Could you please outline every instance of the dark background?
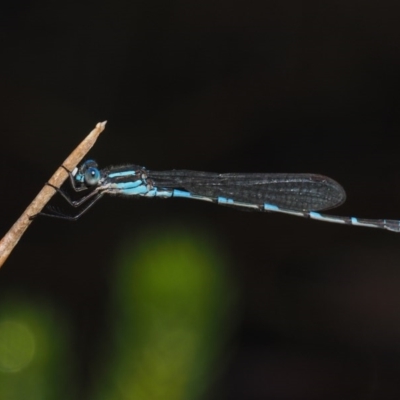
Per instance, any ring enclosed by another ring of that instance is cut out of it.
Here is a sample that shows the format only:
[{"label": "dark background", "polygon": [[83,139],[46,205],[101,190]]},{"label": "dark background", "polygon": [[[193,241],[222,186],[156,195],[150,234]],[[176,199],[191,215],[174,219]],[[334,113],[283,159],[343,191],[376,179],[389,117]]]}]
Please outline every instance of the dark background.
[{"label": "dark background", "polygon": [[[393,1],[291,1],[161,0],[157,1],[68,1],[15,1],[3,7],[0,16],[2,46],[0,83],[1,109],[1,229],[5,233],[65,157],[99,121],[108,120],[107,128],[90,154],[102,166],[133,162],[151,169],[188,169],[225,172],[313,172],[331,176],[344,186],[349,199],[335,214],[374,218],[400,218],[399,100],[400,44],[400,5]],[[400,236],[386,231],[328,224],[282,215],[241,212],[205,203],[181,200],[129,200],[106,198],[75,224],[44,218],[34,222],[1,271],[0,290],[17,290],[37,294],[68,309],[79,335],[75,341],[82,391],[93,356],[92,344],[106,325],[104,305],[108,290],[107,267],[118,243],[126,233],[140,236],[142,230],[170,220],[206,227],[226,243],[241,295],[237,325],[227,367],[215,384],[219,399],[400,399]]]}]

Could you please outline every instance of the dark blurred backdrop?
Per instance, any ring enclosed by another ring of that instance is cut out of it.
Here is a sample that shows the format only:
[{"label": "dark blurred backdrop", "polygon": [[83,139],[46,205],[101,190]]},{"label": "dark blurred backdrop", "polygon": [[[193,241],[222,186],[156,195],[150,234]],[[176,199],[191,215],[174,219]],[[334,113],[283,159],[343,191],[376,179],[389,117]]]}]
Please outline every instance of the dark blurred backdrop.
[{"label": "dark blurred backdrop", "polygon": [[[400,3],[392,1],[228,1],[224,0],[88,1],[53,2],[44,0],[10,2],[2,7],[0,19],[2,45],[0,85],[1,107],[1,230],[5,233],[61,162],[97,122],[108,119],[107,128],[89,155],[102,166],[135,162],[150,169],[189,169],[224,172],[313,172],[333,177],[345,187],[349,199],[335,214],[374,218],[400,218],[399,100],[400,80]],[[390,232],[322,223],[283,215],[249,213],[200,202],[180,200],[130,200],[107,197],[76,223],[42,218],[34,222],[0,272],[0,293],[19,291],[33,299],[39,297],[69,315],[73,330],[73,350],[79,357],[75,368],[80,394],[89,391],[86,377],[98,356],[95,344],[107,337],[108,320],[105,311],[110,288],[110,263],[126,235],[133,237],[177,223],[208,232],[223,244],[239,295],[234,311],[236,323],[225,343],[227,359],[204,398],[233,399],[400,399],[400,236]]]}]

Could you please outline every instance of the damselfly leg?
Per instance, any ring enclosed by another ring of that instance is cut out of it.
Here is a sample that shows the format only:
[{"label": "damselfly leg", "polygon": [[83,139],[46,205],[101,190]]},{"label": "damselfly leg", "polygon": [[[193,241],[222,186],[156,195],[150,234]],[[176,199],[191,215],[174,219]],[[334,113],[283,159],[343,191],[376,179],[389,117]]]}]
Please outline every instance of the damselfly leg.
[{"label": "damselfly leg", "polygon": [[[94,189],[93,191],[78,200],[72,200],[70,196],[61,189],[46,181],[46,185],[51,187],[59,193],[72,207],[76,208],[80,207],[84,203],[88,202],[85,207],[81,209],[79,213],[73,216],[68,215],[61,212],[51,207],[47,206],[46,209],[52,212],[41,212],[37,214],[30,217],[30,219],[34,219],[38,216],[44,216],[61,219],[72,221],[76,221],[78,219],[90,209],[103,195],[101,188]],[[79,192],[91,189],[85,185],[77,186],[76,184],[74,175],[64,166],[60,166],[67,171],[69,175],[69,179],[72,187],[75,192]]]}]

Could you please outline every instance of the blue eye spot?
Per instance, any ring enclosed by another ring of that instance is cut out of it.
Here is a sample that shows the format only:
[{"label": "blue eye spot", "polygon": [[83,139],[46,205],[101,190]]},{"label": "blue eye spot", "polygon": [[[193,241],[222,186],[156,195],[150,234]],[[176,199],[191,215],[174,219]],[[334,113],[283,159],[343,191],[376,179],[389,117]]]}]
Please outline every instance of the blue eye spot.
[{"label": "blue eye spot", "polygon": [[90,167],[85,171],[84,176],[85,183],[89,186],[93,186],[97,185],[99,181],[101,176],[100,172],[97,168],[91,167]]}]

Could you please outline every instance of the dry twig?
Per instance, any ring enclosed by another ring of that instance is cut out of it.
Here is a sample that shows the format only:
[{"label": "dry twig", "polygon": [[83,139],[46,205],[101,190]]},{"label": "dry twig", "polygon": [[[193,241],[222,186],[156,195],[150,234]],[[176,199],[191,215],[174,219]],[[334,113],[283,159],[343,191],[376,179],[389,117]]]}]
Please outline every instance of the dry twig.
[{"label": "dry twig", "polygon": [[[47,185],[45,185],[32,202],[2,239],[0,242],[0,268],[6,260],[32,221],[30,217],[40,213],[44,207],[56,192],[55,189]],[[106,121],[98,124],[67,158],[62,165],[70,171],[73,170],[93,146],[101,132],[105,129]],[[59,167],[48,182],[58,188],[61,186],[68,177],[68,174],[64,168]]]}]

